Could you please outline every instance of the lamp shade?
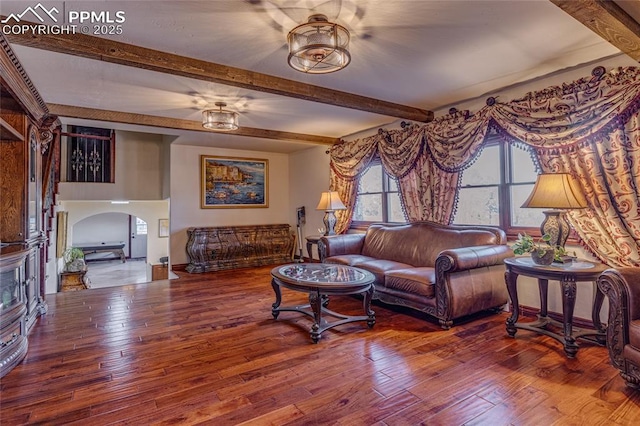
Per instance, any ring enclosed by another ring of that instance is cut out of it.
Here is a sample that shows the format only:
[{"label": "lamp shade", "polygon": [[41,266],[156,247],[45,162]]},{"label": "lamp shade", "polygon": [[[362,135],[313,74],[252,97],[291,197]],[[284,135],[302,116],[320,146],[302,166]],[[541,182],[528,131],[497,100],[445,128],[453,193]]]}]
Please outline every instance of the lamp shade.
[{"label": "lamp shade", "polygon": [[320,201],[317,205],[316,210],[326,210],[324,211],[333,210],[344,210],[347,208],[340,199],[338,192],[334,191],[328,191],[322,193]]},{"label": "lamp shade", "polygon": [[287,36],[289,47],[288,63],[293,69],[310,74],[321,74],[335,72],[347,66],[351,59],[349,48],[350,35],[348,30],[340,25],[329,22],[326,16],[321,14],[316,14],[309,17],[308,22],[293,28]]},{"label": "lamp shade", "polygon": [[223,110],[227,103],[217,102],[214,104],[220,108],[203,111],[203,127],[207,129],[221,131],[230,131],[238,129],[238,113],[231,111]]},{"label": "lamp shade", "polygon": [[566,173],[559,173],[555,174],[542,174],[538,175],[536,182],[532,191],[528,198],[522,205],[523,208],[543,208],[566,209],[578,209],[587,207],[587,202],[578,185],[570,174]]}]

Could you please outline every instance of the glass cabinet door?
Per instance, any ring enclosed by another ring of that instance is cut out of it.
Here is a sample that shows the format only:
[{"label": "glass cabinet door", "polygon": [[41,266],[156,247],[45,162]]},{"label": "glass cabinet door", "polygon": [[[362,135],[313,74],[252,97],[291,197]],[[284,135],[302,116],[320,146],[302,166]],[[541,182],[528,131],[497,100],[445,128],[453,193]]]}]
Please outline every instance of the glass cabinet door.
[{"label": "glass cabinet door", "polygon": [[0,313],[7,311],[19,304],[22,300],[22,294],[20,284],[22,278],[21,275],[21,268],[17,268],[10,271],[4,271],[0,273]]}]

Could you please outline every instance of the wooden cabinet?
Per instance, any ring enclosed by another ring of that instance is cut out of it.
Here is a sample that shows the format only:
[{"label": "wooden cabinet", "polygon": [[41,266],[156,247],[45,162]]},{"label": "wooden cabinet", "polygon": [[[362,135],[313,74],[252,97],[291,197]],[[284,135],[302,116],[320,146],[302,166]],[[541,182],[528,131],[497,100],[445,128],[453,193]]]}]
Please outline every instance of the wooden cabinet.
[{"label": "wooden cabinet", "polygon": [[214,227],[190,228],[186,231],[189,236],[186,249],[190,262],[186,268],[187,272],[196,273],[290,262],[292,258],[294,245],[294,237],[288,224],[269,225]]},{"label": "wooden cabinet", "polygon": [[58,139],[54,137],[53,129],[59,125],[57,118],[50,115],[45,104],[4,37],[0,35],[0,261],[2,281],[0,288],[0,318],[1,344],[0,374],[4,375],[24,357],[28,348],[27,335],[39,316],[45,313],[47,308],[44,297],[46,263],[47,259],[47,239],[52,226],[53,206],[52,202],[59,161],[56,156]]},{"label": "wooden cabinet", "polygon": [[59,291],[72,291],[83,290],[88,288],[86,284],[86,270],[82,271],[74,272],[66,272],[60,273]]},{"label": "wooden cabinet", "polygon": [[25,280],[25,261],[30,251],[20,250],[10,254],[5,254],[0,257],[0,378],[7,373],[25,357],[28,345],[27,341],[26,318],[27,308],[23,288]]},{"label": "wooden cabinet", "polygon": [[152,281],[160,280],[164,280],[168,279],[168,265],[164,264],[156,264],[152,265]]}]

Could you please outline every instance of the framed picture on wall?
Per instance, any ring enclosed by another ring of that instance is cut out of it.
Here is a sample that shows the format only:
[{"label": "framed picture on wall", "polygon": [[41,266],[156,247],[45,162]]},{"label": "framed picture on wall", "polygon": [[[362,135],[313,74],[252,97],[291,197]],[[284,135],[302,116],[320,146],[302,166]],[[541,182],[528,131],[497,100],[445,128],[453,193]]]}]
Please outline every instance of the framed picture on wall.
[{"label": "framed picture on wall", "polygon": [[159,219],[158,234],[159,238],[165,237],[169,237],[169,219]]},{"label": "framed picture on wall", "polygon": [[201,208],[253,208],[268,207],[268,159],[259,159],[211,156],[201,155]]}]

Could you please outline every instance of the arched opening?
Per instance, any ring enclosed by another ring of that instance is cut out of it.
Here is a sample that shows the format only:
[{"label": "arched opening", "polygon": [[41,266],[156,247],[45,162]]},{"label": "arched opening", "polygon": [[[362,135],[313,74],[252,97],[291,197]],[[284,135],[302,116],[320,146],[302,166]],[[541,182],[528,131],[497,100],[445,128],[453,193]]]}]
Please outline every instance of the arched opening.
[{"label": "arched opening", "polygon": [[148,282],[147,265],[146,266],[148,224],[144,219],[126,213],[112,212],[104,212],[87,217],[72,225],[72,246],[83,248],[87,267],[86,279],[90,288],[96,288]]}]

